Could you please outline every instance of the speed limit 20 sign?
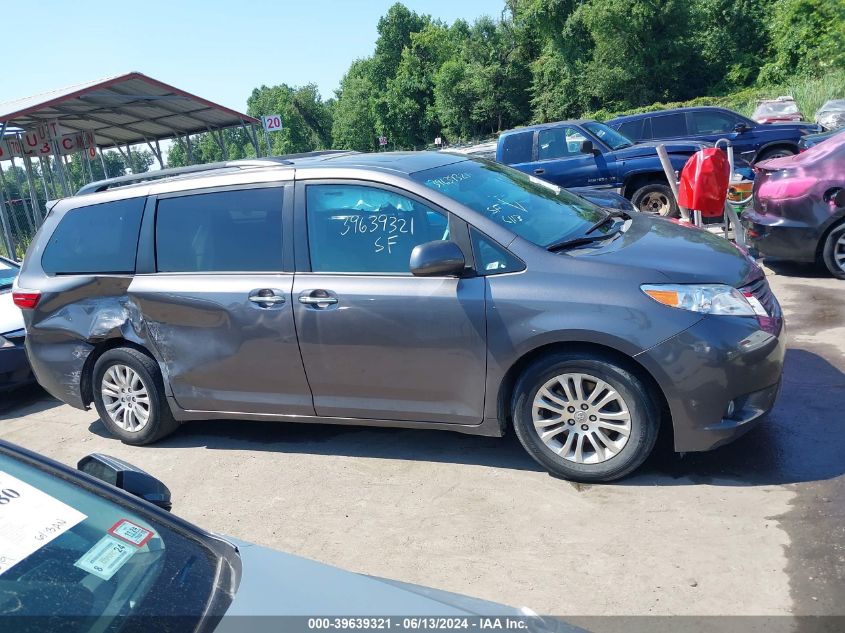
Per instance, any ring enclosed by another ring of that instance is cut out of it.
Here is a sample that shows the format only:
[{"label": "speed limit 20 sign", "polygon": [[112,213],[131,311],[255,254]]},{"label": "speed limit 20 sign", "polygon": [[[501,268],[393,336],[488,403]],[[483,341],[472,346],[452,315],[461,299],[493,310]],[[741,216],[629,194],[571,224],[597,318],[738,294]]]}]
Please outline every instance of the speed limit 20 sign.
[{"label": "speed limit 20 sign", "polygon": [[262,116],[262,121],[264,130],[271,132],[276,131],[280,131],[282,128],[282,120],[280,115],[276,114]]}]

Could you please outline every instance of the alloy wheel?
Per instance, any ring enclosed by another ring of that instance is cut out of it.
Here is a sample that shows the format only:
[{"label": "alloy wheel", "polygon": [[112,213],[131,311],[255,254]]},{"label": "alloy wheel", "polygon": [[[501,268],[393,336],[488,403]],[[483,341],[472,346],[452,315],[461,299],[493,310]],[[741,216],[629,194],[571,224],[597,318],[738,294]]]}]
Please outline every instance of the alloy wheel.
[{"label": "alloy wheel", "polygon": [[845,272],[845,232],[843,232],[833,246],[833,249],[831,254],[833,261],[838,268],[844,272]]},{"label": "alloy wheel", "polygon": [[137,432],[141,430],[148,424],[150,417],[150,399],[148,391],[139,374],[129,366],[121,364],[116,364],[108,367],[103,376],[101,386],[101,395],[105,409],[112,422],[122,429],[131,432]]},{"label": "alloy wheel", "polygon": [[532,420],[539,437],[548,448],[565,459],[580,464],[595,464],[605,462],[619,453],[626,445],[631,433],[632,424],[630,410],[623,397],[608,383],[596,377],[582,373],[564,373],[551,379],[541,386],[534,399],[532,409]]}]

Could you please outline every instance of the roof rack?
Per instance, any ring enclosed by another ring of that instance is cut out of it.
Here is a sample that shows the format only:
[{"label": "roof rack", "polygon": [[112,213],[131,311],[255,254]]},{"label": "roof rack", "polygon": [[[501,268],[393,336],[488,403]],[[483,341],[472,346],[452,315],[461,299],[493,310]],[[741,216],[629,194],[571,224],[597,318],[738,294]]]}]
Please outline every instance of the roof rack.
[{"label": "roof rack", "polygon": [[288,161],[269,158],[263,159],[250,159],[227,161],[152,171],[106,179],[90,183],[79,189],[75,195],[81,195],[104,191],[112,187],[153,180],[195,173],[226,169],[231,169],[261,167],[284,164],[293,164]]},{"label": "roof rack", "polygon": [[328,155],[336,155],[354,153],[347,150],[321,150],[280,156],[254,159],[242,159],[158,170],[106,179],[90,183],[79,189],[75,195],[82,195],[104,191],[113,187],[153,180],[224,169],[238,169],[286,165],[294,165],[293,160]]}]

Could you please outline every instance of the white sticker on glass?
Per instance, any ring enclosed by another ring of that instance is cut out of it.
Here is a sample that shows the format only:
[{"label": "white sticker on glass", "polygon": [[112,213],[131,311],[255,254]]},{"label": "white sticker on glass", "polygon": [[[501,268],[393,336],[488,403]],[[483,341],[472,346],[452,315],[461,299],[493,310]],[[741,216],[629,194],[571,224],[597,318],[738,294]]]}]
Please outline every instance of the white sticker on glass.
[{"label": "white sticker on glass", "polygon": [[23,481],[0,470],[0,575],[79,523],[87,518],[85,514]]},{"label": "white sticker on glass", "polygon": [[133,546],[110,535],[105,535],[74,564],[75,567],[79,568],[104,580],[109,580],[132,556],[136,550]]}]

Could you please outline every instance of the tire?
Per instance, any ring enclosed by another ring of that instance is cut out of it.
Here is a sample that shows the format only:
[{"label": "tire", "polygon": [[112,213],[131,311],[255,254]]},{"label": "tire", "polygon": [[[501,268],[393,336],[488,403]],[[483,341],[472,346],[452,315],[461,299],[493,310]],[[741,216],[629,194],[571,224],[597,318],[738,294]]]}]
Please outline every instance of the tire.
[{"label": "tire", "polygon": [[172,433],[180,425],[173,417],[166,400],[161,372],[158,365],[153,359],[133,348],[120,347],[106,351],[95,362],[92,382],[95,406],[101,420],[111,434],[127,444],[134,445],[150,444]]},{"label": "tire", "polygon": [[790,148],[782,147],[778,147],[765,150],[758,156],[754,162],[760,162],[774,158],[796,155],[797,151]]},{"label": "tire", "polygon": [[631,199],[632,203],[637,210],[643,213],[664,217],[670,217],[674,218],[681,217],[677,203],[670,187],[666,184],[652,182],[644,185],[635,191]]},{"label": "tire", "polygon": [[830,231],[825,240],[822,253],[822,260],[829,271],[836,278],[845,280],[845,222],[842,222]]},{"label": "tire", "polygon": [[[599,354],[583,354],[561,353],[543,358],[526,369],[516,383],[512,403],[513,424],[517,436],[529,455],[552,474],[569,480],[587,483],[608,482],[627,476],[642,464],[654,448],[660,424],[659,409],[653,396],[635,375]],[[577,392],[571,375],[581,375],[581,400],[577,400]],[[611,389],[619,400],[613,400],[597,408],[587,405],[588,400],[597,405],[611,396]],[[537,402],[551,403],[560,410],[554,413]],[[558,403],[539,393],[544,387],[556,398]],[[627,438],[623,432],[625,410],[628,414]],[[576,449],[579,441],[581,445],[581,462]],[[598,440],[596,434],[600,428],[604,441]],[[547,440],[541,439],[540,432],[547,433]],[[572,401],[567,398],[567,393],[573,396]],[[596,444],[601,445],[601,451],[596,449]],[[563,389],[563,381],[569,386]],[[601,416],[613,416],[604,420]],[[588,391],[592,382],[593,390]]]}]

